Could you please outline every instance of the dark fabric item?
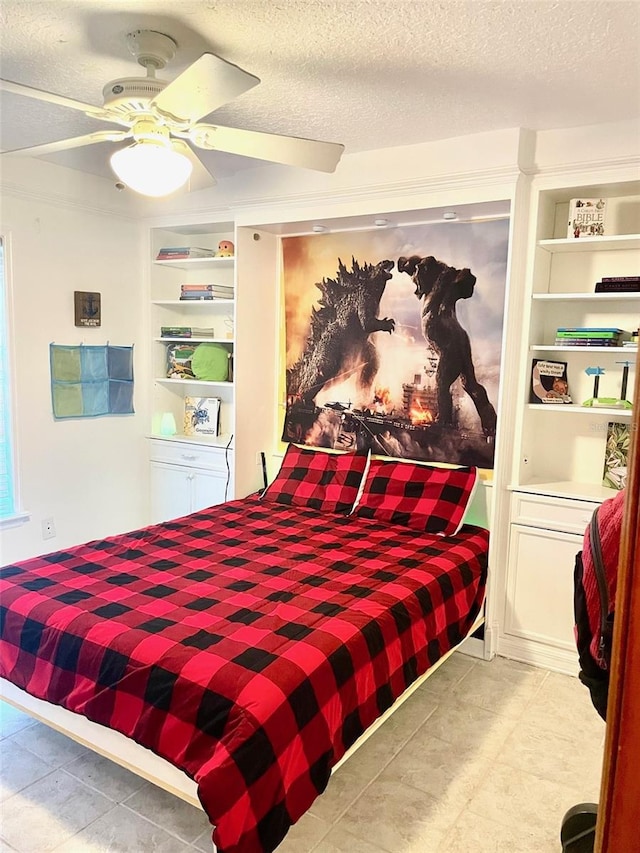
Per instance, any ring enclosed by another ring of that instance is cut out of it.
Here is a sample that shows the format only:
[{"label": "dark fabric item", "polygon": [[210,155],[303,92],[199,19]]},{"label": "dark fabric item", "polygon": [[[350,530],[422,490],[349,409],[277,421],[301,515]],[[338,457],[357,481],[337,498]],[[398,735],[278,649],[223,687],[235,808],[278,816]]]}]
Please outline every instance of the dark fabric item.
[{"label": "dark fabric item", "polygon": [[0,675],[37,697],[65,707],[124,734],[162,756],[196,780],[200,799],[215,829],[213,836],[219,853],[270,853],[326,786],[331,768],[354,741],[411,683],[467,633],[483,602],[489,533],[469,526],[447,540],[354,517],[320,516],[312,510],[262,502],[255,496],[204,510],[184,518],[22,562],[0,571]]},{"label": "dark fabric item", "polygon": [[590,646],[592,638],[583,580],[584,569],[582,559],[582,551],[576,555],[574,573],[574,609],[576,642],[579,658],[579,679],[589,690],[592,702],[600,716],[606,721],[606,716],[609,682],[609,671],[600,667],[592,655]]},{"label": "dark fabric item", "polygon": [[[614,612],[617,583],[617,570],[619,557],[622,523],[624,514],[625,490],[621,490],[615,496],[604,501],[596,510],[597,524],[606,579],[606,595],[608,599],[608,606],[605,618]],[[601,595],[594,566],[594,550],[591,543],[590,524],[585,531],[582,552],[582,558],[584,567],[583,582],[585,594],[586,611],[588,615],[591,634],[591,654],[596,661],[600,654],[599,649],[602,617],[601,608]]]}]

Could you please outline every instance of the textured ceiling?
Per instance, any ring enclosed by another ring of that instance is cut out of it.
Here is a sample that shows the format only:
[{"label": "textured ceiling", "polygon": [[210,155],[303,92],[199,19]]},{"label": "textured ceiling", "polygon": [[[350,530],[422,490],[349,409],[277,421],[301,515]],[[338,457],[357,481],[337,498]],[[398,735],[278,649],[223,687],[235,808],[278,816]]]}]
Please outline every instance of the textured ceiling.
[{"label": "textured ceiling", "polygon": [[[187,0],[0,0],[0,77],[100,105],[103,84],[117,77],[145,75],[126,48],[125,35],[135,29],[155,29],[171,35],[180,45],[175,60],[158,75],[170,80],[207,50],[260,77],[261,84],[212,114],[209,121],[245,128],[341,142],[348,153],[446,138],[506,127],[559,128],[619,120],[640,115],[640,2],[595,0],[527,0],[486,2],[479,0]],[[2,149],[48,142],[105,128],[79,112],[14,95],[2,94]],[[110,178],[106,144],[48,156],[52,161]],[[220,179],[257,162],[240,157],[207,152],[203,157]]]}]

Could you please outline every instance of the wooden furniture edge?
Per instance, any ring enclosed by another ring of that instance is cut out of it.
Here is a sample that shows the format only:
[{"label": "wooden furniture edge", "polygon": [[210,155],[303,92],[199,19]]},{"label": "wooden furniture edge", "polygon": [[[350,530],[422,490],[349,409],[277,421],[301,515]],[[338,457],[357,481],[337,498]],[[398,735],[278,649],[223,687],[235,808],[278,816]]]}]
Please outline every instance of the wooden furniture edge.
[{"label": "wooden furniture edge", "polygon": [[[624,517],[616,597],[616,603],[602,783],[596,831],[595,853],[625,853],[638,847],[638,804],[640,800],[640,776],[637,770],[637,760],[640,753],[640,457],[640,421],[637,405],[634,410]],[[640,401],[640,372],[636,372],[635,400]]]}]

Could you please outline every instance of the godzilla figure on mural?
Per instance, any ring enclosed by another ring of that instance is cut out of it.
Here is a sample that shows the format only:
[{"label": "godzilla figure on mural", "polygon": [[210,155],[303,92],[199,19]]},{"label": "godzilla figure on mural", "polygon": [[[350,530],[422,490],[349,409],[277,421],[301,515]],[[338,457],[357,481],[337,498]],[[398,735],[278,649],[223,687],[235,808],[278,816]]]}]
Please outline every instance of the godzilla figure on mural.
[{"label": "godzilla figure on mural", "polygon": [[353,257],[351,271],[338,258],[338,271],[335,279],[324,279],[316,285],[322,293],[318,309],[312,308],[309,332],[302,356],[287,371],[287,394],[310,404],[327,384],[356,372],[358,385],[361,389],[370,389],[379,367],[379,360],[376,347],[368,338],[372,333],[380,331],[391,333],[395,327],[395,320],[378,318],[379,305],[394,264],[393,260],[384,260],[375,265],[365,263],[362,267]]}]

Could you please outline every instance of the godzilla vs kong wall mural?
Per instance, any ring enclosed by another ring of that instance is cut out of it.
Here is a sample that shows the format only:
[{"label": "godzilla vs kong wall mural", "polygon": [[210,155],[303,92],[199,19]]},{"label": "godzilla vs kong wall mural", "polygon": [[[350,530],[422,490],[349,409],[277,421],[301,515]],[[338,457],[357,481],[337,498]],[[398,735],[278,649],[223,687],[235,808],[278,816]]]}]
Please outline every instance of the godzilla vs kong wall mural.
[{"label": "godzilla vs kong wall mural", "polygon": [[386,456],[493,468],[508,245],[508,219],[479,222],[414,225],[389,229],[283,238],[282,244],[286,323],[286,412],[282,440],[314,446],[347,450],[364,449]]}]

